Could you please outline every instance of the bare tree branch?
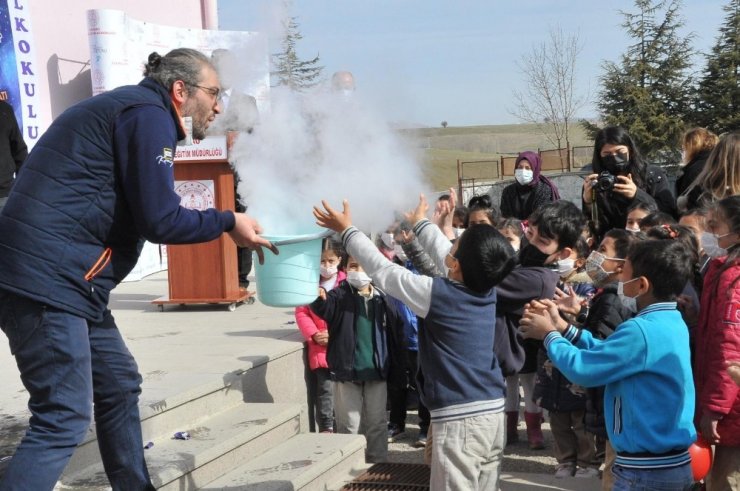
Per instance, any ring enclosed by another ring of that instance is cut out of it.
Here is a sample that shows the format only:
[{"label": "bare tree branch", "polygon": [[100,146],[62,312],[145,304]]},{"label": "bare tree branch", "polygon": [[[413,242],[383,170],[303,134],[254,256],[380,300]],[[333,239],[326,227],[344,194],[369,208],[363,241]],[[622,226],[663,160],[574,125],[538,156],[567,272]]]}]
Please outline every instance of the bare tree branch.
[{"label": "bare tree branch", "polygon": [[576,94],[576,65],[582,46],[577,35],[565,36],[561,28],[550,28],[548,40],[532,47],[531,51],[523,55],[517,64],[524,76],[523,91],[513,91],[514,107],[508,111],[520,120],[537,125],[549,142],[559,148],[570,145],[570,131],[577,112],[585,103],[588,97]]}]

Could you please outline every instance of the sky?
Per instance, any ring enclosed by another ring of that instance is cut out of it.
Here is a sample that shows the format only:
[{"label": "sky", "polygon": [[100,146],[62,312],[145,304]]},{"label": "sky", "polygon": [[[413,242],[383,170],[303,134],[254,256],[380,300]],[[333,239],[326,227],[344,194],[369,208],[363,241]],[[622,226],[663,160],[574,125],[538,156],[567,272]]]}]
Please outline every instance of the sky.
[{"label": "sky", "polygon": [[[547,38],[550,27],[561,27],[566,34],[577,34],[583,46],[577,65],[577,94],[588,95],[589,103],[579,112],[579,117],[593,118],[598,114],[594,102],[597,98],[602,61],[618,61],[631,42],[621,24],[624,19],[618,10],[635,11],[633,1],[579,0],[295,0],[286,12],[296,17],[303,38],[297,43],[299,58],[306,60],[318,55],[326,77],[339,70],[349,70],[354,74],[358,94],[374,104],[390,122],[403,126],[439,126],[443,120],[454,126],[518,123],[518,119],[510,113],[513,108],[512,92],[522,88],[521,58]],[[279,51],[276,19],[284,15],[280,0],[218,0],[219,29],[266,32],[271,41],[271,52]],[[706,54],[714,44],[724,17],[725,0],[684,0],[682,12],[685,23],[682,34],[694,36],[693,47]],[[693,70],[701,71],[704,65],[702,56],[692,58]]]}]

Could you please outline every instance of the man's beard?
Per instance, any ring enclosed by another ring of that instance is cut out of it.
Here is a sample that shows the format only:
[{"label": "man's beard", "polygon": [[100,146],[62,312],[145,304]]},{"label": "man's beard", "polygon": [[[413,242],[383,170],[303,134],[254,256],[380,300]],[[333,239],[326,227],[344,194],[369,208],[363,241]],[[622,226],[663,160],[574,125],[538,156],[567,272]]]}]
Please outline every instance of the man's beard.
[{"label": "man's beard", "polygon": [[198,140],[203,140],[206,136],[206,132],[207,128],[205,123],[201,123],[194,118],[193,117],[192,134],[192,138]]},{"label": "man's beard", "polygon": [[201,111],[196,100],[192,99],[183,104],[182,113],[183,117],[191,116],[192,120],[192,139],[201,140],[205,138],[208,124],[208,118],[207,114],[203,114],[208,111],[206,110]]}]

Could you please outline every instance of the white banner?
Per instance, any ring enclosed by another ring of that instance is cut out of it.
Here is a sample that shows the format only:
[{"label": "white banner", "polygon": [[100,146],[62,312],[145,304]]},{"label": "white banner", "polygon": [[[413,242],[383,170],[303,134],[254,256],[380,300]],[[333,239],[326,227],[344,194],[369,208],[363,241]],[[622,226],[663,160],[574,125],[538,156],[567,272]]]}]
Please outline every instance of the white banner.
[{"label": "white banner", "polygon": [[93,95],[98,94],[122,85],[135,84],[141,80],[144,66],[150,53],[155,51],[162,55],[177,47],[190,47],[210,56],[215,49],[226,49],[235,54],[238,61],[238,85],[233,89],[255,97],[259,111],[269,111],[269,60],[267,40],[262,34],[254,32],[201,30],[161,25],[141,21],[131,18],[123,11],[104,9],[94,9],[87,12],[88,34],[91,57],[91,72]]},{"label": "white banner", "polygon": [[225,135],[213,135],[201,140],[193,140],[193,145],[184,145],[178,144],[175,152],[174,161],[203,160],[227,160],[227,140]]}]

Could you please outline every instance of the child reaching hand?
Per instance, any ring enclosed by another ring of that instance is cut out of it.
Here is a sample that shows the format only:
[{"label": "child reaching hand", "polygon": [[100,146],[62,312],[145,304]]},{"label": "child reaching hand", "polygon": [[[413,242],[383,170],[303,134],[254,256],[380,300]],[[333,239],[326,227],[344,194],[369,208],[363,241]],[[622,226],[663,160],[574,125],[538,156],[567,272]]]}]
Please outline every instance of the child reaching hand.
[{"label": "child reaching hand", "polygon": [[419,384],[421,400],[430,410],[433,438],[430,489],[434,491],[448,489],[498,489],[505,435],[504,420],[504,380],[494,355],[494,330],[492,324],[496,307],[496,293],[494,287],[515,265],[513,251],[504,237],[492,227],[478,224],[469,228],[452,244],[437,227],[425,218],[428,206],[422,195],[416,210],[407,217],[419,241],[438,266],[447,270],[447,276],[434,278],[417,275],[386,259],[369,240],[352,225],[349,204],[345,200],[342,212],[332,209],[324,200],[322,209],[315,207],[314,214],[320,226],[340,232],[345,249],[357,260],[379,288],[408,305],[424,322],[418,333],[420,367],[425,377]]},{"label": "child reaching hand", "polygon": [[671,240],[638,242],[633,245],[623,266],[622,277],[630,279],[619,284],[618,290],[625,295],[636,299],[638,311],[635,317],[620,324],[612,335],[604,340],[597,339],[588,331],[570,326],[560,318],[556,304],[548,299],[531,303],[520,323],[523,336],[543,340],[549,357],[555,365],[569,380],[587,387],[606,385],[604,399],[606,423],[609,439],[618,456],[612,469],[615,480],[613,490],[643,489],[686,490],[693,482],[688,448],[696,439],[696,432],[692,423],[695,401],[695,395],[690,362],[688,331],[677,308],[675,300],[692,274],[692,257],[682,243]]}]

